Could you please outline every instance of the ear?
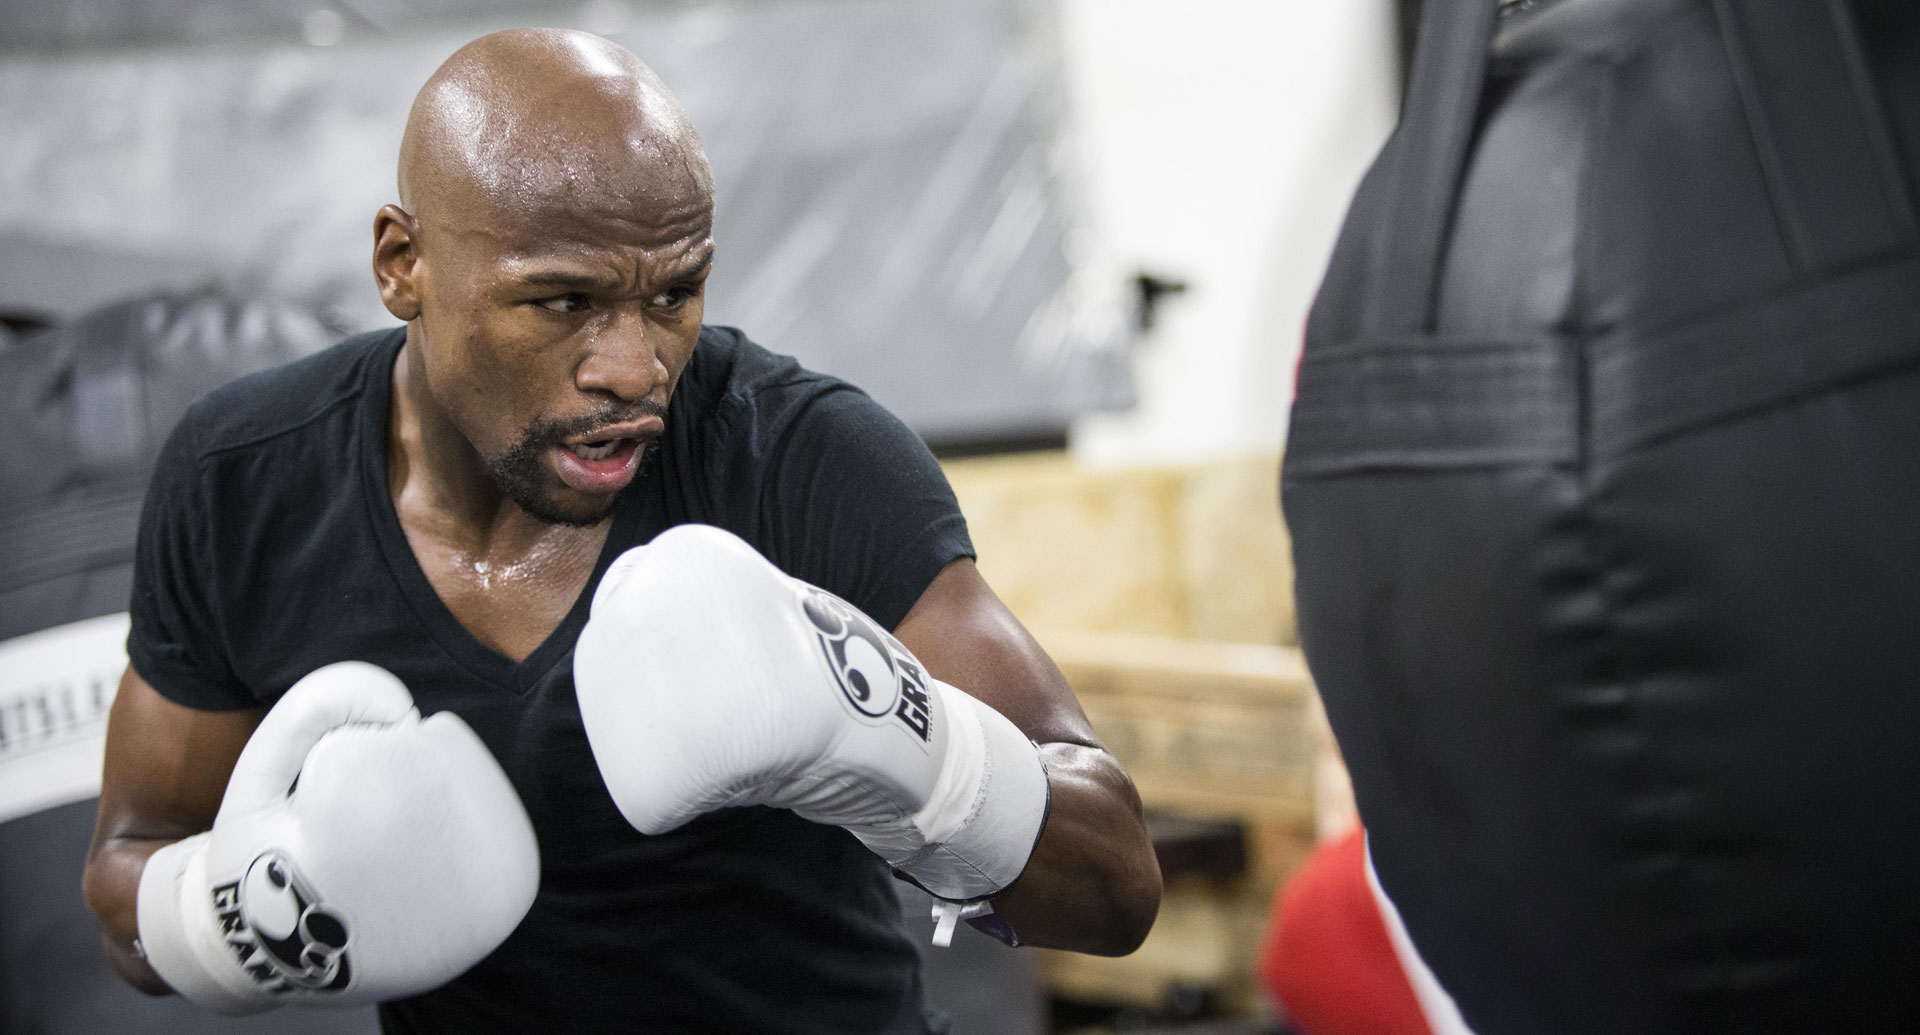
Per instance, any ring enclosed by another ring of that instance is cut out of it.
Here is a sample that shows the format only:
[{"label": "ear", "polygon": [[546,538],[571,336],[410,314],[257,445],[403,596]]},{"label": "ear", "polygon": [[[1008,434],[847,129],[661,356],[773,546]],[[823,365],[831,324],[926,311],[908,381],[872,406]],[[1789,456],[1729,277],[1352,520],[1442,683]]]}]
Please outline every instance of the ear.
[{"label": "ear", "polygon": [[420,317],[421,305],[416,277],[420,260],[417,238],[417,223],[411,215],[396,205],[388,204],[379,210],[374,223],[375,245],[373,255],[373,270],[384,305],[391,314],[405,323]]}]

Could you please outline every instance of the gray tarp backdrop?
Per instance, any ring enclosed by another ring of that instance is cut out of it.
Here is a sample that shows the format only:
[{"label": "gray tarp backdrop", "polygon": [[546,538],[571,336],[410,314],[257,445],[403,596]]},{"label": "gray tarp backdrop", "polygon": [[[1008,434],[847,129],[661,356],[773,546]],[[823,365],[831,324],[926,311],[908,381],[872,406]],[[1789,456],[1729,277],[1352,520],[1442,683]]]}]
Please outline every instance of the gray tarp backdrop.
[{"label": "gray tarp backdrop", "polygon": [[494,0],[356,0],[326,4],[276,0],[9,0],[0,13],[0,307],[69,314],[156,288],[213,282],[238,293],[310,303],[343,328],[386,324],[369,272],[372,214],[394,198],[394,163],[409,101],[431,70],[463,41],[496,28],[535,23],[596,29],[632,48],[658,70],[692,111],[718,179],[717,255],[707,319],[740,326],[762,343],[862,385],[933,442],[1058,433],[1076,412],[1129,403],[1121,284],[1089,284],[1070,275],[1076,194],[1060,131],[1062,97],[1053,6],[1031,0],[749,0],[735,3],[531,4]]}]

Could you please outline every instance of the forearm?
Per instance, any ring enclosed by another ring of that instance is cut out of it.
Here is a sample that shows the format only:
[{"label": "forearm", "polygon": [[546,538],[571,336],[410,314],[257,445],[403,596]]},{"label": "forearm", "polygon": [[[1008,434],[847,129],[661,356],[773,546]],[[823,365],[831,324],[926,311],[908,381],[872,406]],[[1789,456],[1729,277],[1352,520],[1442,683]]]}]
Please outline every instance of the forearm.
[{"label": "forearm", "polygon": [[138,892],[141,876],[148,859],[154,852],[173,842],[169,839],[135,838],[110,838],[98,844],[85,869],[83,883],[86,900],[101,924],[103,949],[113,970],[136,989],[151,995],[166,995],[172,992],[134,948],[138,935]]},{"label": "forearm", "polygon": [[109,716],[98,818],[83,877],[83,894],[102,927],[104,951],[112,968],[135,988],[156,995],[172,991],[134,948],[139,932],[139,887],[150,856],[166,846],[211,828],[235,761],[263,712],[256,710],[202,712],[166,700],[130,666],[124,673]]},{"label": "forearm", "polygon": [[1124,955],[1139,947],[1158,913],[1162,884],[1136,790],[1118,762],[1104,750],[1072,743],[1047,743],[1039,748],[1048,770],[1051,799],[1046,825],[1024,871],[1009,889],[994,899],[996,910],[1024,943],[1103,955]]}]

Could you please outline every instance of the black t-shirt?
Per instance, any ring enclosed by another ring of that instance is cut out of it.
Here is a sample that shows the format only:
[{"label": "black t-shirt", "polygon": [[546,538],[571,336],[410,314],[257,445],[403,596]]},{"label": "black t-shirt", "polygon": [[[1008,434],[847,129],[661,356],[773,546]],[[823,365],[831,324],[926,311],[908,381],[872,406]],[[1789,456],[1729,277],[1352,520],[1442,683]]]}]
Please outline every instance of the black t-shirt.
[{"label": "black t-shirt", "polygon": [[925,1033],[940,1026],[924,1014],[916,951],[906,937],[887,866],[846,832],[770,808],[725,808],[664,836],[645,837],[626,824],[603,786],[583,733],[572,680],[572,652],[594,589],[612,558],[677,523],[706,522],[735,532],[786,572],[838,594],[893,628],[946,563],[973,552],[956,501],[936,463],[911,431],[857,389],[760,348],[732,329],[706,328],[675,391],[655,464],[621,494],[605,547],[585,590],[551,636],[518,665],[474,640],[435,594],[406,542],[387,488],[386,449],[392,367],[405,330],[360,335],[316,356],[229,384],[193,407],[167,442],[152,481],[138,537],[129,654],[136,671],[168,699],[199,710],[268,706],[302,675],[331,662],[358,658],[388,668],[408,685],[423,715],[452,709],[480,735],[513,781],[541,843],[542,883],[531,913],[499,950],[443,989],[381,1007],[386,1032]]}]

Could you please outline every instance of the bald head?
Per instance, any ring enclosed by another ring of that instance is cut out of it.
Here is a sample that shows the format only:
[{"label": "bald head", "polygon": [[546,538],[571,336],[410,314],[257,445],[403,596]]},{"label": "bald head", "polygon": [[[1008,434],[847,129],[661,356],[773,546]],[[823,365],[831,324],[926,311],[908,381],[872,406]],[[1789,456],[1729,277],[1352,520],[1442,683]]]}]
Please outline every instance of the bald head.
[{"label": "bald head", "polygon": [[462,47],[435,72],[414,101],[402,143],[399,172],[401,204],[426,223],[473,212],[477,203],[491,216],[523,214],[538,217],[551,207],[596,211],[616,219],[635,207],[712,206],[712,178],[702,145],[683,108],[653,71],[631,52],[596,35],[569,30],[517,29],[484,36]]}]

